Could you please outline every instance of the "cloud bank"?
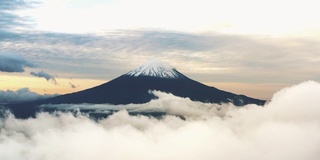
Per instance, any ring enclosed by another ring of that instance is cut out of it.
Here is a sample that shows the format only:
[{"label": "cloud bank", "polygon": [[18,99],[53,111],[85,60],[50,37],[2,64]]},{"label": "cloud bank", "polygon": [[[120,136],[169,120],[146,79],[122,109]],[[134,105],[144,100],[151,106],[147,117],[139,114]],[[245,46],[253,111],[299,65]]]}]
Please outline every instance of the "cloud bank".
[{"label": "cloud bank", "polygon": [[[164,159],[168,160],[179,159],[192,160],[196,159],[207,160],[215,159],[226,160],[236,160],[259,159],[265,160],[284,159],[290,160],[313,159],[319,159],[320,133],[320,98],[320,83],[310,81],[288,88],[284,89],[275,94],[271,101],[263,107],[251,105],[240,108],[230,105],[224,110],[218,110],[213,106],[207,106],[208,104],[195,103],[190,105],[188,99],[175,98],[175,100],[167,101],[163,100],[162,107],[171,106],[176,108],[176,113],[187,114],[182,107],[186,106],[200,112],[196,115],[190,115],[184,120],[172,115],[167,115],[160,119],[143,116],[130,116],[126,110],[122,110],[104,119],[94,121],[82,114],[62,113],[49,114],[40,112],[37,117],[23,120],[15,118],[10,114],[0,120],[1,131],[0,136],[0,157],[11,160],[26,159],[59,159],[63,160],[108,159],[112,160],[121,159]],[[169,94],[163,94],[161,98],[169,98]],[[215,111],[203,113],[203,110]],[[225,114],[217,115],[220,111]]]},{"label": "cloud bank", "polygon": [[170,93],[166,93],[158,91],[150,91],[150,94],[152,94],[159,98],[152,100],[149,103],[141,104],[113,105],[111,104],[46,104],[39,106],[42,108],[54,108],[59,110],[68,111],[75,111],[79,109],[82,110],[92,110],[93,113],[109,113],[111,112],[125,110],[132,113],[145,112],[164,112],[170,115],[180,116],[187,117],[193,117],[218,116],[222,117],[226,111],[230,106],[226,104],[222,105],[207,103],[193,101],[188,98],[177,97]]},{"label": "cloud bank", "polygon": [[56,81],[55,77],[50,74],[43,71],[39,71],[41,72],[30,72],[30,74],[36,77],[40,77],[44,78],[48,81],[51,81],[53,84],[57,85],[57,81]]},{"label": "cloud bank", "polygon": [[10,90],[4,91],[0,90],[0,104],[12,103],[16,103],[23,102],[32,101],[41,99],[50,98],[56,96],[58,95],[56,95],[46,94],[42,95],[35,92],[30,91],[29,88],[21,88],[21,89],[14,91]]},{"label": "cloud bank", "polygon": [[0,71],[3,72],[22,72],[26,71],[23,69],[26,67],[35,67],[35,65],[29,62],[22,57],[18,55],[14,54],[8,54],[0,53]]}]

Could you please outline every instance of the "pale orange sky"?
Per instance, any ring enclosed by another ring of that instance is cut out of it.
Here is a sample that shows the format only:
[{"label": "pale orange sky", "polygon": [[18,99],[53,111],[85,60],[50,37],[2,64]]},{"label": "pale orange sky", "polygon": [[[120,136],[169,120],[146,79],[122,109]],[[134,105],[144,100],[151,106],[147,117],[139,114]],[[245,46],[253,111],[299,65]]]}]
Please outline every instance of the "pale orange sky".
[{"label": "pale orange sky", "polygon": [[[30,76],[12,75],[0,74],[1,79],[0,82],[0,90],[17,90],[22,88],[27,87],[32,91],[42,94],[56,94],[54,93],[62,94],[75,92],[96,86],[106,82],[102,80],[84,79],[78,79],[58,78],[57,80],[58,84],[56,85],[52,83],[47,81],[43,78],[32,77]],[[71,85],[68,83],[70,82],[76,86],[76,88],[71,88]]]}]

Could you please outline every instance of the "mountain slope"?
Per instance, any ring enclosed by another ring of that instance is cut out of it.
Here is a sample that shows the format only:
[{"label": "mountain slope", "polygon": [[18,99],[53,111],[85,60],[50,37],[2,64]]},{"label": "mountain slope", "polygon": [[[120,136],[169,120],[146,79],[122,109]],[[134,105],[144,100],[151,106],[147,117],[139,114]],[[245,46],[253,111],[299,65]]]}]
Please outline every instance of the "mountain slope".
[{"label": "mountain slope", "polygon": [[[265,101],[248,97],[243,95],[238,95],[228,92],[220,90],[216,88],[207,86],[191,79],[185,76],[169,65],[165,63],[157,61],[150,61],[140,67],[102,85],[78,92],[64,95],[44,100],[32,102],[23,105],[34,106],[42,104],[53,104],[72,103],[76,104],[85,103],[101,104],[103,103],[116,104],[144,103],[148,102],[156,97],[148,92],[151,90],[156,90],[169,93],[181,97],[187,97],[194,101],[208,102],[213,103],[232,103],[238,106],[246,105],[251,103],[261,105],[265,103]],[[18,106],[14,107],[14,110],[18,110],[19,113],[28,112],[25,108],[23,112]]]},{"label": "mountain slope", "polygon": [[138,68],[127,73],[109,82],[93,88],[79,92],[65,95],[46,100],[43,102],[56,104],[61,103],[105,103],[118,104],[141,103],[145,103],[151,100],[155,96],[149,94],[149,90],[157,90],[174,94],[174,95],[182,97],[188,97],[192,100],[196,101],[216,103],[232,103],[239,106],[251,103],[258,104],[263,104],[265,101],[247,97],[243,95],[238,95],[220,90],[216,88],[207,86],[191,79],[185,76],[169,65],[163,62],[154,60],[146,63]]}]

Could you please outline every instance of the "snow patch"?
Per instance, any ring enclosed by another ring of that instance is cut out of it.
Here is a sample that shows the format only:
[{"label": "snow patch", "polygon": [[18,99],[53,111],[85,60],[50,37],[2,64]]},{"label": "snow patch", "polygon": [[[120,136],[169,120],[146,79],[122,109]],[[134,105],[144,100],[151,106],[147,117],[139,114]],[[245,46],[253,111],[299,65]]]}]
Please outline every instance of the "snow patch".
[{"label": "snow patch", "polygon": [[181,76],[182,75],[173,68],[173,67],[166,63],[162,61],[156,60],[153,60],[149,61],[144,64],[136,69],[129,72],[126,75],[137,77],[140,76],[147,76],[163,78],[180,78]]}]

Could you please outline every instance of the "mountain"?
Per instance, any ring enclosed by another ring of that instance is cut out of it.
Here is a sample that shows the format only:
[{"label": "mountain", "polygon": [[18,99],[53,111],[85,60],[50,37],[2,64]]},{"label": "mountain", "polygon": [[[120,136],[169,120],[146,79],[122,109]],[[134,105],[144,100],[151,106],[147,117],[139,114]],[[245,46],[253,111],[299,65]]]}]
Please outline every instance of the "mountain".
[{"label": "mountain", "polygon": [[[248,97],[244,95],[239,95],[217,89],[217,88],[208,86],[191,79],[184,75],[168,64],[164,62],[154,60],[146,63],[136,69],[129,72],[119,77],[101,85],[89,89],[74,93],[63,95],[48,99],[23,104],[26,106],[33,106],[44,104],[62,104],[71,103],[76,104],[85,103],[100,104],[104,103],[115,104],[127,104],[134,103],[136,104],[148,102],[156,97],[148,92],[152,90],[156,90],[169,93],[181,97],[187,97],[194,101],[208,102],[213,103],[232,103],[237,106],[242,106],[248,104],[256,104],[261,105],[265,103],[265,101]],[[29,107],[23,107],[20,105],[16,105],[11,108],[19,114],[24,114],[30,112]]]}]

